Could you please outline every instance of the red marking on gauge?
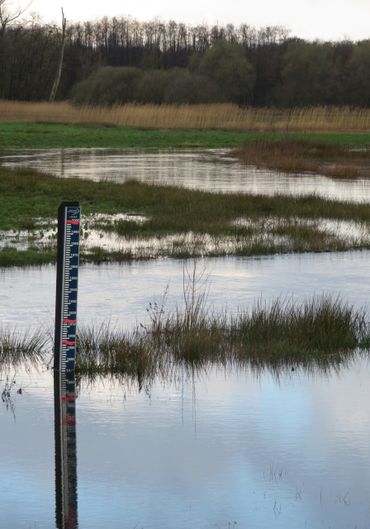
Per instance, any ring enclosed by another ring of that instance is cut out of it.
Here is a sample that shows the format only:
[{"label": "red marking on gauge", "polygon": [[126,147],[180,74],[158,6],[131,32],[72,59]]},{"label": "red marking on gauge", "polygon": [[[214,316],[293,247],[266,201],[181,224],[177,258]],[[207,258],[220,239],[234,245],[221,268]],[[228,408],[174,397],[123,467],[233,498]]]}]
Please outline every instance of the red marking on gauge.
[{"label": "red marking on gauge", "polygon": [[75,395],[72,395],[68,396],[63,396],[62,399],[64,401],[74,401],[76,400],[76,396]]},{"label": "red marking on gauge", "polygon": [[67,224],[74,225],[78,225],[80,224],[80,220],[76,220],[70,219],[66,221]]},{"label": "red marking on gauge", "polygon": [[63,323],[68,324],[75,325],[77,322],[77,320],[69,319],[65,319],[64,318]]},{"label": "red marking on gauge", "polygon": [[74,416],[66,416],[63,422],[66,425],[74,425],[76,422],[76,420]]},{"label": "red marking on gauge", "polygon": [[62,344],[65,345],[74,346],[76,345],[75,341],[67,340],[62,340]]}]

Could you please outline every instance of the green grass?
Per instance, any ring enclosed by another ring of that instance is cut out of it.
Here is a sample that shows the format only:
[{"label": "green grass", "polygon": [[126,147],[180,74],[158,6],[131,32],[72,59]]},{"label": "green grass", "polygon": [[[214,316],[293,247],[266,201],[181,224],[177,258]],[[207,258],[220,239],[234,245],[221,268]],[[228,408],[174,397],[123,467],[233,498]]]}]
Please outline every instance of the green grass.
[{"label": "green grass", "polygon": [[107,229],[131,235],[152,235],[191,230],[201,233],[230,234],[244,235],[249,229],[242,227],[225,227],[225,223],[240,217],[267,218],[274,216],[284,218],[291,217],[317,219],[324,218],[370,222],[370,208],[365,204],[355,204],[323,199],[315,196],[292,197],[282,195],[272,196],[240,194],[214,193],[186,189],[180,187],[160,186],[131,181],[121,184],[106,182],[98,182],[76,179],[65,179],[41,174],[31,170],[20,170],[14,171],[0,167],[0,194],[1,198],[0,229],[23,229],[27,226],[34,227],[36,218],[55,218],[58,206],[62,200],[80,200],[84,216],[94,213],[133,213],[149,216],[151,220],[142,224],[131,224],[127,230],[127,223],[119,221],[111,224]]},{"label": "green grass", "polygon": [[52,263],[56,261],[56,250],[36,248],[32,248],[25,250],[19,250],[9,247],[0,249],[0,267],[18,266],[41,265]]},{"label": "green grass", "polygon": [[222,148],[233,147],[258,140],[301,139],[332,144],[359,147],[366,147],[370,145],[370,133],[294,133],[209,130],[177,130],[141,129],[132,127],[91,125],[81,125],[34,123],[0,123],[0,149],[33,149],[62,148],[92,148],[167,149],[196,148]]},{"label": "green grass", "polygon": [[[82,206],[83,218],[82,229],[89,231],[95,224],[87,219],[92,213],[135,213],[147,216],[149,221],[139,224],[123,221],[109,222],[102,226],[100,222],[95,226],[104,231],[112,231],[129,239],[139,238],[145,241],[155,237],[159,242],[167,235],[177,235],[180,241],[168,249],[164,248],[157,254],[183,258],[198,255],[262,255],[285,252],[336,251],[369,247],[370,236],[354,243],[343,240],[338,236],[320,231],[320,218],[361,222],[366,229],[370,228],[370,208],[366,205],[338,202],[313,196],[296,197],[280,196],[260,196],[237,194],[218,194],[167,186],[155,186],[132,181],[122,184],[58,178],[27,170],[14,171],[0,167],[0,230],[28,230],[31,238],[29,248],[18,252],[12,247],[0,250],[0,266],[50,263],[55,259],[55,241],[44,248],[38,246],[35,231],[41,218],[43,230],[48,219],[55,219],[58,206],[63,200],[79,200]],[[150,253],[135,256],[130,249],[123,252],[106,250],[97,247],[82,254],[82,260],[95,262],[128,260],[151,257]],[[190,243],[182,242],[183,234],[192,233],[195,240]],[[223,240],[229,240],[234,246],[227,250],[222,245]],[[236,219],[249,219],[249,225],[235,224]],[[206,236],[217,242],[207,250]],[[279,236],[278,242],[271,240]],[[265,239],[268,232],[271,239]]]}]

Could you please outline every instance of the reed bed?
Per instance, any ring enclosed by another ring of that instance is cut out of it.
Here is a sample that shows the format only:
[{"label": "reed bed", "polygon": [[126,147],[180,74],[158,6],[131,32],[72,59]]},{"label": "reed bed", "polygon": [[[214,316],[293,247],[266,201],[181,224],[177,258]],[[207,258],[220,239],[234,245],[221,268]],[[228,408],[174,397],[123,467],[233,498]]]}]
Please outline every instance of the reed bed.
[{"label": "reed bed", "polygon": [[66,101],[53,103],[11,101],[1,100],[0,105],[0,122],[62,123],[122,126],[130,126],[144,128],[173,129],[212,129],[235,130],[276,131],[368,131],[370,127],[370,109],[364,108],[336,107],[322,107],[283,109],[269,108],[242,108],[232,104],[176,105],[154,105],[130,104],[109,107],[87,106],[77,107]]},{"label": "reed bed", "polygon": [[335,178],[346,178],[369,177],[370,153],[368,149],[356,150],[340,145],[334,145],[301,140],[285,139],[273,141],[265,140],[246,144],[239,148],[233,150],[231,154],[246,164],[258,167],[281,171],[287,173],[299,174],[306,172],[324,175]]}]

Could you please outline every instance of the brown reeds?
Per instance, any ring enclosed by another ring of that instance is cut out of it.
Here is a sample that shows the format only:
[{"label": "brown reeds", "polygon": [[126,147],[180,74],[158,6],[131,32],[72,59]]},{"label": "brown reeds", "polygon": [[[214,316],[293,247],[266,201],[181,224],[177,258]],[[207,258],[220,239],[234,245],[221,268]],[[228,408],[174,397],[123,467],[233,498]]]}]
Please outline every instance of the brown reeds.
[{"label": "brown reeds", "polygon": [[38,102],[0,101],[0,122],[35,122],[82,124],[93,124],[171,129],[206,129],[272,131],[368,131],[370,127],[370,109],[342,107],[321,107],[297,109],[251,108],[242,108],[232,104],[178,105],[154,105],[130,104],[108,107],[86,106],[77,107],[67,102],[58,102],[54,103]]},{"label": "brown reeds", "polygon": [[253,165],[259,168],[271,169],[287,173],[312,173],[337,178],[345,178],[368,177],[370,162],[370,151],[366,149],[360,150],[355,150],[339,145],[333,145],[300,140],[284,140],[272,141],[264,140],[246,144],[232,151],[232,155],[248,165]]}]

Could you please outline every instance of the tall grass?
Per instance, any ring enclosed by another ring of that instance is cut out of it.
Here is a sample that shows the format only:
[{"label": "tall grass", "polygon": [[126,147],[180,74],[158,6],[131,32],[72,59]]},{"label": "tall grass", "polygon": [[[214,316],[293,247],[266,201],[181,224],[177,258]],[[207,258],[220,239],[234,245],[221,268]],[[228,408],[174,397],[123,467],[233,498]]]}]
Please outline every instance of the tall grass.
[{"label": "tall grass", "polygon": [[37,330],[33,332],[21,332],[16,329],[12,329],[0,328],[0,369],[3,368],[14,367],[21,364],[37,364],[44,360],[46,350],[45,349],[48,339],[44,332]]},{"label": "tall grass", "polygon": [[[128,381],[135,381],[141,387],[152,382],[157,376],[166,381],[183,370],[205,369],[211,365],[280,369],[297,367],[326,369],[340,366],[354,356],[355,351],[369,349],[369,335],[364,313],[354,309],[340,300],[326,297],[309,299],[301,305],[279,299],[269,304],[260,303],[248,310],[240,311],[234,315],[224,313],[211,313],[202,289],[193,297],[200,283],[187,284],[184,306],[166,314],[162,305],[152,306],[148,325],[140,325],[131,332],[124,332],[113,327],[109,324],[79,328],[77,358],[77,371],[79,375],[102,376],[111,375],[121,377]],[[50,350],[50,337],[39,332],[20,334],[13,330],[0,330],[0,370],[24,364],[28,366],[40,363],[45,360],[48,345]]]},{"label": "tall grass", "polygon": [[160,363],[155,351],[150,349],[148,342],[143,335],[136,330],[132,333],[124,333],[121,331],[116,331],[108,324],[104,324],[96,328],[93,325],[79,330],[78,341],[77,368],[80,373],[87,374],[123,374],[131,378],[136,380],[141,384],[143,380],[153,379],[160,369]]},{"label": "tall grass", "polygon": [[241,311],[233,316],[225,314],[211,314],[203,298],[194,298],[194,304],[185,306],[185,310],[178,309],[168,314],[159,309],[149,325],[138,327],[134,333],[112,332],[109,327],[80,331],[77,368],[80,374],[107,373],[120,373],[132,379],[137,379],[140,385],[160,374],[165,377],[180,367],[190,369],[203,368],[210,364],[223,365],[251,366],[255,368],[310,367],[315,366],[326,369],[332,366],[339,366],[351,357],[360,345],[366,347],[368,336],[364,313],[355,310],[338,299],[324,297],[310,299],[300,305],[278,300],[266,305],[258,304],[249,311]]},{"label": "tall grass", "polygon": [[346,352],[354,350],[364,338],[367,332],[364,314],[343,303],[339,298],[322,297],[309,299],[301,305],[296,305],[291,302],[277,300],[268,305],[259,304],[252,309],[251,313],[242,312],[230,320],[230,340],[234,348],[236,358],[241,359],[246,358],[253,364],[261,365],[270,364],[280,364],[288,362],[292,364],[316,361],[322,363],[330,362],[334,359],[341,359]]},{"label": "tall grass", "polygon": [[236,105],[228,104],[184,105],[149,105],[129,104],[111,107],[96,107],[90,106],[76,107],[67,102],[47,103],[43,102],[37,103],[6,101],[0,101],[0,122],[26,122],[75,123],[129,126],[148,128],[183,129],[208,129],[272,131],[368,131],[370,127],[370,109],[342,107],[324,107],[283,109],[265,108],[241,108]]}]

